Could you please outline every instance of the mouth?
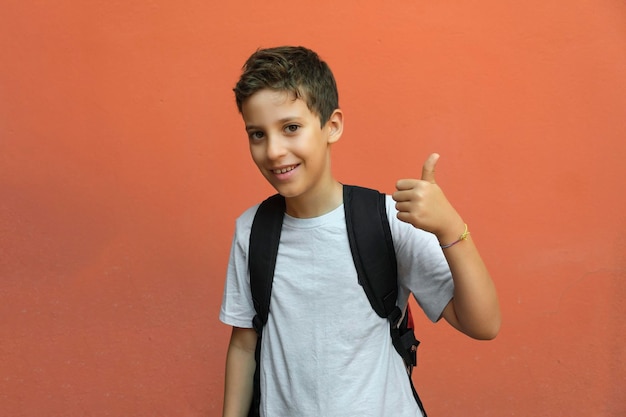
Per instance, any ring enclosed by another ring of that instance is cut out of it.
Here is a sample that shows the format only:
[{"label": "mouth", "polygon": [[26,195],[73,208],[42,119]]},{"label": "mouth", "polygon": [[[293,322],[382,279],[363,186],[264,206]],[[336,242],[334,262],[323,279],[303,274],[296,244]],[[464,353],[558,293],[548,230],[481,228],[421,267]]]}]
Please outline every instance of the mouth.
[{"label": "mouth", "polygon": [[295,169],[299,165],[293,165],[289,166],[275,169],[273,169],[270,171],[277,175],[287,173]]}]

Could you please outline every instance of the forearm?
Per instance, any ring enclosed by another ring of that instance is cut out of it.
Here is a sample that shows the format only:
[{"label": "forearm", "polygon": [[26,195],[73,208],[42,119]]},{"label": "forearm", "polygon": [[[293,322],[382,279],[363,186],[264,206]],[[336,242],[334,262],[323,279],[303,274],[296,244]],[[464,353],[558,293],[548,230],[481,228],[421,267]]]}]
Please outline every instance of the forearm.
[{"label": "forearm", "polygon": [[256,335],[252,329],[238,329],[234,328],[227,354],[224,396],[223,417],[247,417],[253,394],[253,383],[256,364],[254,356],[256,343]]},{"label": "forearm", "polygon": [[[453,299],[444,311],[444,317],[456,328],[471,337],[478,339],[493,339],[499,331],[501,321],[499,304],[495,286],[485,265],[470,235],[464,240],[443,250],[445,256],[450,267],[455,286]],[[439,240],[444,244],[450,242],[450,235]]]}]

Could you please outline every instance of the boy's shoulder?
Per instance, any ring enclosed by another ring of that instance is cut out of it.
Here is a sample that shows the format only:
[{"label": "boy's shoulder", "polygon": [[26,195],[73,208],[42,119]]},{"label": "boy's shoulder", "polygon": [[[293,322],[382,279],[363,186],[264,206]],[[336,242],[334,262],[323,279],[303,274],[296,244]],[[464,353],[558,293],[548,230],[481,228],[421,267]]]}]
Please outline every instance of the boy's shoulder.
[{"label": "boy's shoulder", "polygon": [[236,220],[238,224],[239,223],[244,224],[249,223],[251,224],[258,209],[261,203],[262,202],[259,202],[249,207],[239,214],[239,215]]},{"label": "boy's shoulder", "polygon": [[246,242],[249,238],[252,225],[257,211],[261,203],[257,203],[249,207],[239,214],[235,221],[235,240],[242,242]]}]

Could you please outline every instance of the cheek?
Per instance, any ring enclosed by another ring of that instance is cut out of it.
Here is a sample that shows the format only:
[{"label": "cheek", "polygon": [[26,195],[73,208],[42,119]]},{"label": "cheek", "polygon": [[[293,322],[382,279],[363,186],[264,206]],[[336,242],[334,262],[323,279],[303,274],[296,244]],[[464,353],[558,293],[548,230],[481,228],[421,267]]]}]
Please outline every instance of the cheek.
[{"label": "cheek", "polygon": [[254,162],[257,166],[262,162],[262,159],[263,151],[260,146],[252,146],[252,144],[249,148],[251,157]]}]

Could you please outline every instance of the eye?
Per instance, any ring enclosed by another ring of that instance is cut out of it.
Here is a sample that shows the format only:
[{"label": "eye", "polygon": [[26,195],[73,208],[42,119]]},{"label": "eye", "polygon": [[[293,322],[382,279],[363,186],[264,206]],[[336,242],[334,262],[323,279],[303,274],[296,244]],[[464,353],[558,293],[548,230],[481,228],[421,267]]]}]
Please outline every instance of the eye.
[{"label": "eye", "polygon": [[285,126],[285,131],[288,133],[293,133],[297,132],[300,128],[300,126],[298,125],[292,124]]},{"label": "eye", "polygon": [[255,141],[261,140],[264,136],[264,135],[262,131],[251,131],[247,133],[250,140]]}]

